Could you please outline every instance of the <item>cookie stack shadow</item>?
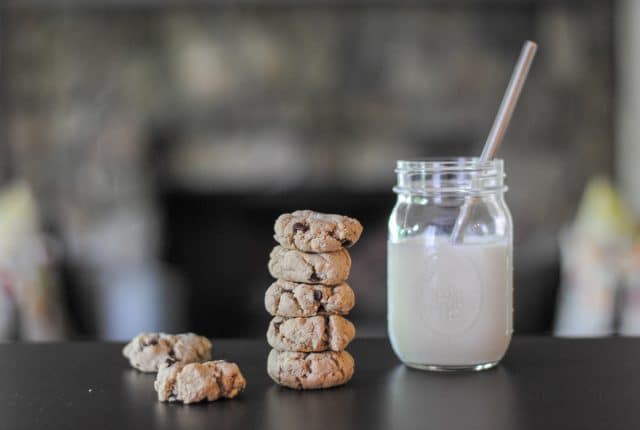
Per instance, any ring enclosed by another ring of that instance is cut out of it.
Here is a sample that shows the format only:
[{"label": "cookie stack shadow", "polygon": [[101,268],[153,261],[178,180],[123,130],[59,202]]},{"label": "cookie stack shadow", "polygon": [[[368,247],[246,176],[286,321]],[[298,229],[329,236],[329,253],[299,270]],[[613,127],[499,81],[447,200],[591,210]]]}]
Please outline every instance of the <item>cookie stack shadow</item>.
[{"label": "cookie stack shadow", "polygon": [[355,219],[339,215],[323,214],[306,210],[281,215],[276,221],[274,237],[279,244],[272,250],[268,266],[270,274],[277,280],[267,289],[265,296],[265,308],[273,316],[267,332],[267,339],[272,349],[268,357],[267,370],[271,378],[278,384],[295,389],[312,389],[327,388],[347,383],[354,374],[354,359],[345,349],[355,336],[355,326],[345,317],[355,305],[355,294],[347,282],[351,265],[351,258],[347,249],[357,242],[363,230],[362,225]]}]

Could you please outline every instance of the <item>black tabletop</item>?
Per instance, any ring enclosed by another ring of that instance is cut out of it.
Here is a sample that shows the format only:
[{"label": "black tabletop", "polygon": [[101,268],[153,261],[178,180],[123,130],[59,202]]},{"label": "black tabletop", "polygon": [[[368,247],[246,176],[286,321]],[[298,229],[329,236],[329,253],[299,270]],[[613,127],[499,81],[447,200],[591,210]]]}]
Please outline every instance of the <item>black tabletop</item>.
[{"label": "black tabletop", "polygon": [[153,386],[154,375],[140,373],[130,368],[120,352],[123,345],[112,343],[0,344],[0,430],[21,429],[186,429],[259,428],[285,430],[290,429],[442,429],[609,429],[640,428],[640,371],[640,340],[625,338],[570,340],[539,337],[515,337],[504,361],[495,369],[479,373],[441,374],[411,370],[398,363],[385,339],[355,340],[350,349],[356,361],[356,374],[347,386],[327,390],[299,392],[280,387],[271,382],[265,370],[268,347],[263,340],[214,340],[215,358],[224,358],[239,364],[248,382],[247,390],[236,399],[185,406],[157,402]]}]

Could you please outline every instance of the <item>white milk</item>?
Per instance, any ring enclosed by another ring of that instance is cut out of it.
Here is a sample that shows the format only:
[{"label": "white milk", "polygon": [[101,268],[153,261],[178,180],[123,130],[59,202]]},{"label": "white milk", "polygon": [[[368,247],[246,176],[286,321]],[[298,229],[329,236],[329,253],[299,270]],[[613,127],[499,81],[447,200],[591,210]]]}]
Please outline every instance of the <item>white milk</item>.
[{"label": "white milk", "polygon": [[511,339],[512,329],[512,245],[504,239],[478,238],[476,243],[453,244],[445,237],[422,236],[388,244],[388,329],[393,349],[402,361],[409,365],[424,366],[473,366],[498,362],[505,353]]}]

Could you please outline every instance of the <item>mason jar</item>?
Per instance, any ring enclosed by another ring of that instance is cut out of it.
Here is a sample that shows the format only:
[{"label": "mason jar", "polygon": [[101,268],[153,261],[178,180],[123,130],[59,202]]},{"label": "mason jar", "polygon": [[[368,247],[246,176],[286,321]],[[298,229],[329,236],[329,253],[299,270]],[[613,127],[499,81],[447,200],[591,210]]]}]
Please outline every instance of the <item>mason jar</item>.
[{"label": "mason jar", "polygon": [[513,310],[512,223],[510,212],[504,200],[505,186],[502,160],[481,161],[478,157],[405,161],[397,161],[397,185],[393,188],[398,198],[389,220],[388,253],[388,332],[393,349],[400,360],[410,367],[434,371],[483,370],[495,366],[505,354],[511,339]]}]

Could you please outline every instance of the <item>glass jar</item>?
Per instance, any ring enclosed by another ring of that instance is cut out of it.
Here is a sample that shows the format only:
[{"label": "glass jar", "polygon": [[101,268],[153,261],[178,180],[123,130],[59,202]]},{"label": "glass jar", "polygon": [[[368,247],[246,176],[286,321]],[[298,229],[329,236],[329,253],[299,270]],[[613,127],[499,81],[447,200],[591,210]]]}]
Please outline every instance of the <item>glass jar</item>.
[{"label": "glass jar", "polygon": [[512,284],[512,218],[503,197],[505,190],[502,160],[481,161],[476,157],[396,162],[397,184],[393,189],[399,197],[389,220],[388,252],[388,328],[391,344],[397,356],[408,366],[421,369],[442,371],[487,369],[496,365],[507,350],[512,334],[513,295]]}]

